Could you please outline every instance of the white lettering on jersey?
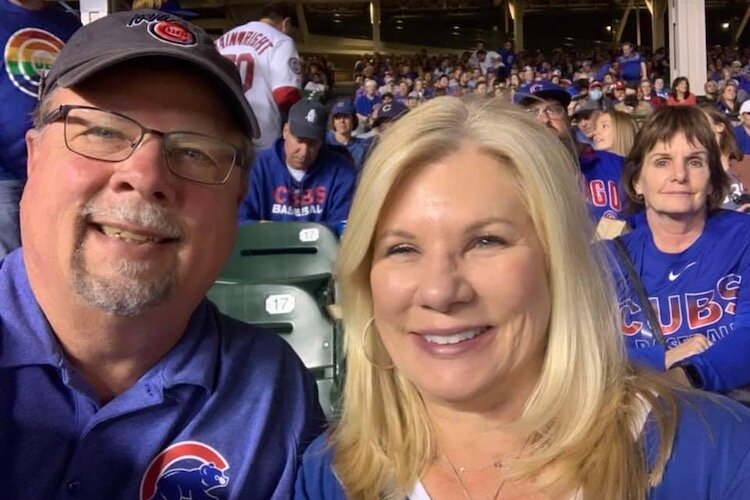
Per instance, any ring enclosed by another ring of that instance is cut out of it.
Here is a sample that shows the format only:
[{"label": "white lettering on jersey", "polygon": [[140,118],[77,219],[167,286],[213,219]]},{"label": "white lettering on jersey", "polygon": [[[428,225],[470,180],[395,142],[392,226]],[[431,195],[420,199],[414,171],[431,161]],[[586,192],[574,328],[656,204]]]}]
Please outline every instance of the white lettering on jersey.
[{"label": "white lettering on jersey", "polygon": [[281,134],[283,124],[280,111],[273,96],[274,91],[286,88],[301,88],[301,73],[298,54],[291,38],[279,30],[260,22],[250,22],[228,32],[218,39],[215,44],[220,53],[233,62],[237,67],[240,74],[245,95],[255,114],[259,124],[261,137],[253,141],[257,148],[266,148],[272,145]]}]

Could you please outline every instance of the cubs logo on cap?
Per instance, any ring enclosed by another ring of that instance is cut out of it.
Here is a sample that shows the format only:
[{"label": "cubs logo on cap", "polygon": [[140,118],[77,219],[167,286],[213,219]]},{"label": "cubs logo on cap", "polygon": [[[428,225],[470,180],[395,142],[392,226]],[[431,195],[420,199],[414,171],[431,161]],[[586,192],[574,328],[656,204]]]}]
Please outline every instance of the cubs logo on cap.
[{"label": "cubs logo on cap", "polygon": [[525,106],[540,99],[544,100],[551,99],[559,102],[563,107],[567,107],[570,102],[571,98],[570,94],[563,88],[547,80],[536,81],[518,89],[513,99],[515,103]]},{"label": "cubs logo on cap", "polygon": [[140,495],[140,500],[154,500],[168,498],[212,498],[216,499],[225,497],[212,494],[227,488],[230,479],[226,472],[229,468],[229,464],[217,450],[203,443],[196,441],[185,441],[171,445],[156,456],[149,465],[141,480]]},{"label": "cubs logo on cap", "polygon": [[186,27],[178,23],[170,21],[161,21],[153,23],[149,23],[148,32],[158,40],[168,43],[184,46],[193,46],[197,44],[195,34]]}]

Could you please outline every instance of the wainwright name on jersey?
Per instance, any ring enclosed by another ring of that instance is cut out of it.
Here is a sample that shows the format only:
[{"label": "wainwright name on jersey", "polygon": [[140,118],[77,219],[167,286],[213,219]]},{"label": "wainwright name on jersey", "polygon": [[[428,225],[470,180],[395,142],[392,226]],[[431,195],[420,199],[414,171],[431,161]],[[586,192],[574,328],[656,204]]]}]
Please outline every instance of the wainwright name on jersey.
[{"label": "wainwright name on jersey", "polygon": [[298,54],[293,41],[288,35],[265,23],[254,21],[235,28],[225,34],[216,41],[216,47],[220,53],[235,63],[239,71],[245,95],[253,110],[257,119],[261,133],[260,138],[253,141],[258,149],[270,147],[281,134],[282,128],[282,114],[299,98],[301,83],[301,68]]}]

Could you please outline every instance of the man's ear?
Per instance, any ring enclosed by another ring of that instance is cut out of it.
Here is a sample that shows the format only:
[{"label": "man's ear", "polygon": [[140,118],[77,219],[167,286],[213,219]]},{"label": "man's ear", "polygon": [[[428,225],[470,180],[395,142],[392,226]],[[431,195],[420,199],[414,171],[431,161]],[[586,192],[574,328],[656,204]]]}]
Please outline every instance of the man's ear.
[{"label": "man's ear", "polygon": [[293,27],[291,18],[287,17],[282,20],[281,25],[281,31],[286,34],[289,35],[292,30]]}]

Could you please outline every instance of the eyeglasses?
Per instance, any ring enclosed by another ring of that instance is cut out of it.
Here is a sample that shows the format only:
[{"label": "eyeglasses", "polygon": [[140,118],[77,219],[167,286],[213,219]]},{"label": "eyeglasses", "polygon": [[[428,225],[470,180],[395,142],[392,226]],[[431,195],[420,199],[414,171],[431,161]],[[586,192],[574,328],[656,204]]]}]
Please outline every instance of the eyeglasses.
[{"label": "eyeglasses", "polygon": [[530,114],[538,118],[545,114],[550,119],[559,119],[565,114],[565,110],[561,106],[554,104],[549,104],[542,106],[534,106],[526,108],[526,111]]},{"label": "eyeglasses", "polygon": [[163,141],[162,149],[168,169],[178,177],[204,184],[222,184],[228,179],[235,164],[242,163],[243,155],[237,148],[229,143],[203,134],[191,132],[163,132],[145,127],[131,118],[118,113],[102,110],[94,107],[74,105],[62,105],[45,116],[42,121],[46,125],[64,119],[64,135],[66,147],[71,151],[86,158],[114,163],[127,160],[140,145],[146,135],[150,133],[161,137]]}]

